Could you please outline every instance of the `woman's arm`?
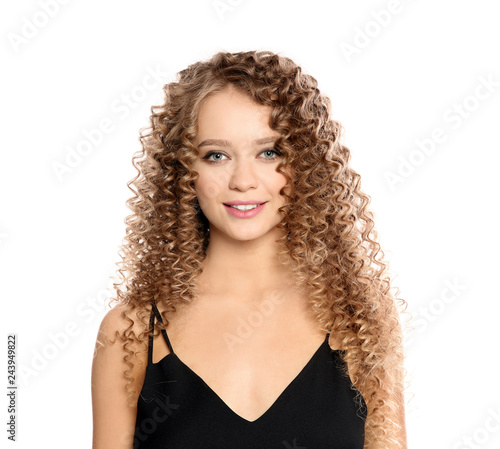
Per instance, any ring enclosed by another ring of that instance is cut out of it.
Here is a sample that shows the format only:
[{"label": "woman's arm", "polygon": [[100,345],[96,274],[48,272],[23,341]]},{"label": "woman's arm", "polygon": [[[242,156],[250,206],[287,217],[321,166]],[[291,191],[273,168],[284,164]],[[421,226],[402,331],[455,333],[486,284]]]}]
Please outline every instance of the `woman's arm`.
[{"label": "woman's arm", "polygon": [[[130,325],[121,315],[124,305],[117,305],[106,314],[100,326],[96,343],[92,368],[92,382],[93,436],[93,449],[132,449],[137,410],[135,405],[131,407],[127,402],[127,393],[125,389],[126,379],[123,372],[129,367],[122,359],[126,353],[123,348],[123,341],[115,335],[117,330],[120,334]],[[142,351],[130,360],[135,364],[132,374],[135,381],[129,386],[140,392],[144,379],[147,360],[147,352]],[[134,318],[134,333],[138,335],[136,329],[138,320]],[[134,351],[138,351],[133,345],[128,345]]]}]

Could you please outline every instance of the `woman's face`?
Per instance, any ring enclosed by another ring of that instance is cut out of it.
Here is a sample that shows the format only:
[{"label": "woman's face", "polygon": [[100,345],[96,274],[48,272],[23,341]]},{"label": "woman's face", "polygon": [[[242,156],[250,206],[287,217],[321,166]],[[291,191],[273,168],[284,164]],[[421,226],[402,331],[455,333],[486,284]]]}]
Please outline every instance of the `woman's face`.
[{"label": "woman's face", "polygon": [[[210,223],[211,240],[216,233],[222,233],[233,239],[242,241],[256,239],[268,233],[281,221],[284,216],[277,211],[285,202],[285,198],[278,193],[286,183],[286,178],[275,170],[282,157],[273,147],[279,134],[269,128],[270,108],[256,103],[248,96],[233,89],[227,89],[209,97],[202,103],[198,118],[198,133],[194,143],[199,152],[194,168],[199,174],[195,187],[201,209]],[[248,203],[243,209],[252,208],[251,210],[239,210],[232,207],[227,203]]]}]

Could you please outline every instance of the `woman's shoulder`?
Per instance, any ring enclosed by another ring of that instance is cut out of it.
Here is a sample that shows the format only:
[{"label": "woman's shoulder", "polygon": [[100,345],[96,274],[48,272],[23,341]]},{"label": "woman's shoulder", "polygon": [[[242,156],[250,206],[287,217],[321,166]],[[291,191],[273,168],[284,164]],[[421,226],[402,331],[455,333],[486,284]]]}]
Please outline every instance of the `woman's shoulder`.
[{"label": "woman's shoulder", "polygon": [[[139,342],[138,336],[147,332],[152,309],[150,305],[132,308],[128,305],[124,303],[118,303],[109,310],[104,316],[99,327],[98,336],[98,340],[104,345],[114,344],[118,341],[122,342],[128,341],[128,348],[137,350],[145,345]],[[148,341],[143,338],[142,341]]]},{"label": "woman's shoulder", "polygon": [[[147,326],[140,318],[140,311],[145,310],[138,307],[131,309],[127,304],[119,303],[106,313],[101,322],[96,340],[93,363],[93,371],[95,376],[112,381],[122,377],[122,373],[129,368],[132,378],[133,387],[139,390],[145,375],[148,358],[147,346],[148,342],[147,337],[139,341],[137,337],[148,330]],[[131,368],[130,362],[134,365]]]},{"label": "woman's shoulder", "polygon": [[145,323],[141,320],[141,316],[145,315],[150,316],[151,310],[151,306],[130,308],[126,303],[118,303],[109,310],[102,319],[99,331],[110,338],[118,332],[120,335],[127,330],[132,332],[137,336],[146,329]]},{"label": "woman's shoulder", "polygon": [[[151,306],[142,308],[138,307],[132,308],[123,303],[118,303],[107,312],[101,321],[97,336],[94,357],[95,359],[100,353],[107,354],[104,359],[106,363],[119,363],[124,370],[126,367],[123,363],[124,357],[128,357],[128,360],[133,362],[135,366],[133,371],[141,377],[142,372],[147,364],[147,347],[148,339],[144,337],[144,333],[148,331],[149,319],[145,318],[150,316],[151,310]],[[140,341],[138,337],[142,334],[143,336]]]}]

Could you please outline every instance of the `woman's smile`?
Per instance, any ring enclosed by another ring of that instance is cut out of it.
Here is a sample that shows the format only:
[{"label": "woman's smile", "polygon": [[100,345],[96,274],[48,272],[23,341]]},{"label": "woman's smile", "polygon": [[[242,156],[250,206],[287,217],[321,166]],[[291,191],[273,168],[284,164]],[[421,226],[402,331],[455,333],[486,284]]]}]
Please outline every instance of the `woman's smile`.
[{"label": "woman's smile", "polygon": [[265,203],[257,204],[254,203],[250,204],[235,205],[231,206],[226,204],[224,204],[230,214],[238,218],[252,218],[256,216],[260,212],[261,212],[264,207]]}]

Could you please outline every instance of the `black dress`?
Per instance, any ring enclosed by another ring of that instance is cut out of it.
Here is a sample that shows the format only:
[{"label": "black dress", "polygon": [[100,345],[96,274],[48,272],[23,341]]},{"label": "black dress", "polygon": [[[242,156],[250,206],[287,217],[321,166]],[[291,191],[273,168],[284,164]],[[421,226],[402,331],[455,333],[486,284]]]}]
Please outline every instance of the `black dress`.
[{"label": "black dress", "polygon": [[[343,374],[343,363],[339,351],[330,349],[327,335],[324,341],[301,371],[291,382],[266,412],[254,421],[248,421],[234,412],[199,376],[180,360],[174,352],[164,328],[162,333],[171,352],[157,363],[152,363],[153,336],[149,336],[148,362],[145,379],[137,404],[137,415],[133,449],[223,449],[362,449],[364,442],[364,426],[366,418],[366,405],[361,394],[355,402],[358,391],[353,388],[349,377]],[[162,322],[158,309],[154,305],[151,317],[151,329],[153,329],[155,316]]]}]

